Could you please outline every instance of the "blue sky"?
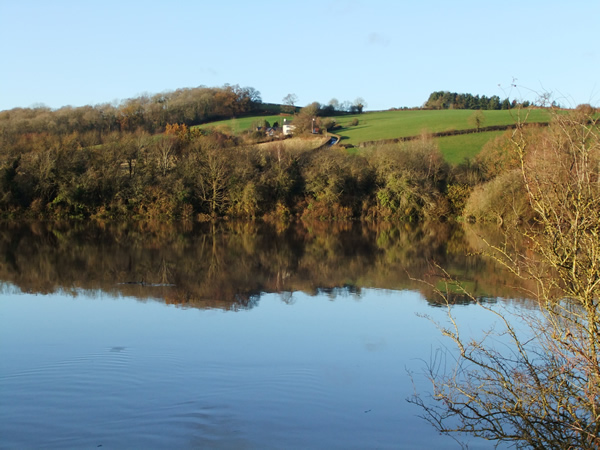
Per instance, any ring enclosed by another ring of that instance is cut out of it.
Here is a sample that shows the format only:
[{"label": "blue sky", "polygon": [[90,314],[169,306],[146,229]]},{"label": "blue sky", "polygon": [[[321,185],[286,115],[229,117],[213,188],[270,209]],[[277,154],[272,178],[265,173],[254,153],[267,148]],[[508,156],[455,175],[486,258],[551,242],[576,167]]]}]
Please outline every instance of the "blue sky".
[{"label": "blue sky", "polygon": [[0,44],[2,63],[0,74],[0,110],[42,103],[53,108],[112,102],[148,93],[153,94],[185,87],[220,86],[227,83],[253,87],[261,92],[264,102],[279,102],[289,93],[296,93],[300,107],[314,101],[326,103],[334,97],[340,101],[364,98],[370,110],[422,105],[432,91],[442,90],[534,100],[537,92],[549,91],[560,104],[573,107],[582,102],[600,106],[600,54],[597,43],[600,1],[464,1],[340,0],[263,2],[249,1],[188,1],[86,0],[68,1],[0,0]]}]

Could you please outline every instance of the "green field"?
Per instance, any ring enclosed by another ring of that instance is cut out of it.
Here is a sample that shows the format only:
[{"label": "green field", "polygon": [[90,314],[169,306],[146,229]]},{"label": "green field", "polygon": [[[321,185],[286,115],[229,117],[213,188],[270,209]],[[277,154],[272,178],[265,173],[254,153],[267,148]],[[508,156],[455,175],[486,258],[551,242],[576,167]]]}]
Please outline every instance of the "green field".
[{"label": "green field", "polygon": [[[410,110],[406,111],[396,111],[374,112],[357,115],[339,116],[335,118],[342,127],[336,134],[342,135],[342,143],[357,145],[361,142],[419,135],[423,133],[433,133],[454,130],[469,129],[474,127],[469,122],[469,117],[475,112],[471,110]],[[483,112],[485,119],[483,126],[507,125],[515,123],[517,111],[513,110],[493,110]],[[549,114],[543,110],[532,110],[528,118],[527,122],[543,122],[549,120]],[[359,124],[353,127],[348,125],[354,119],[359,119]]]},{"label": "green field", "polygon": [[489,132],[474,133],[454,136],[440,137],[435,139],[441,152],[444,156],[445,160],[452,164],[459,164],[469,157],[469,159],[476,155],[483,147],[487,142],[496,137],[502,135],[505,131],[493,131]]},{"label": "green field", "polygon": [[[498,136],[502,135],[505,131],[493,131],[491,132],[485,132],[437,138],[434,140],[438,145],[441,152],[447,162],[453,165],[457,165],[463,162],[467,159],[473,158],[483,147],[487,142]],[[346,149],[349,154],[357,155],[367,149],[354,147]]]},{"label": "green field", "polygon": [[[334,132],[342,137],[341,144],[350,144],[356,147],[362,142],[419,135],[425,133],[434,133],[453,130],[461,130],[474,128],[468,119],[474,114],[474,110],[403,110],[399,111],[368,112],[358,115],[343,115],[333,117],[340,127]],[[486,142],[502,133],[502,130],[454,136],[435,138],[447,161],[453,164],[457,164],[477,154]],[[226,120],[201,125],[200,128],[224,127],[236,134],[248,130],[254,125],[267,119],[271,125],[277,121],[282,126],[284,116],[276,115],[257,116]],[[482,111],[485,117],[482,127],[512,124],[516,122],[519,110],[488,110]],[[521,116],[528,112],[527,122],[547,122],[551,116],[544,110],[520,111]],[[349,126],[355,118],[359,121],[357,126]]]},{"label": "green field", "polygon": [[202,129],[219,128],[225,128],[236,134],[237,134],[250,129],[256,124],[261,124],[265,119],[272,125],[277,121],[281,127],[283,123],[284,116],[276,115],[271,115],[269,116],[254,116],[231,119],[213,122],[197,126],[195,126]]}]

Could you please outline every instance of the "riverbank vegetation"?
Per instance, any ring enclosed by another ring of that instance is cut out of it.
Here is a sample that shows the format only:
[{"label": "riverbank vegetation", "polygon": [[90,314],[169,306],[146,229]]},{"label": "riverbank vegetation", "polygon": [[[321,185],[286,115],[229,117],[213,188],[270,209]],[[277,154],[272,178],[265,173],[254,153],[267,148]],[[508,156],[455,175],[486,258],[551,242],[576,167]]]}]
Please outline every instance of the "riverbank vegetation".
[{"label": "riverbank vegetation", "polygon": [[[521,186],[514,178],[514,163],[507,146],[516,129],[494,132],[479,154],[458,164],[449,164],[432,134],[470,127],[469,110],[398,111],[332,116],[337,109],[313,103],[292,115],[295,137],[267,136],[252,125],[246,132],[234,132],[222,124],[207,128],[192,125],[201,121],[231,115],[249,118],[258,111],[269,112],[255,89],[226,86],[219,88],[197,88],[151,97],[142,97],[114,106],[106,105],[50,111],[46,108],[20,109],[0,112],[0,212],[3,216],[57,219],[74,218],[202,221],[217,218],[264,219],[268,221],[285,221],[297,218],[324,220],[345,220],[349,219],[414,221],[430,219],[442,220],[462,217],[471,220],[503,222],[525,220],[533,216],[529,207],[516,201]],[[549,111],[541,109],[485,110],[485,126],[505,126],[510,122],[534,124],[548,119]],[[348,134],[352,130],[369,130],[380,139],[351,153],[341,146],[327,147],[326,129]],[[532,127],[523,132],[531,142],[542,141],[554,128]],[[442,149],[453,139],[454,152],[460,152],[463,135],[443,138]],[[596,117],[592,108],[583,107],[574,112],[589,121]],[[385,141],[384,129],[396,136],[407,136],[411,139]],[[271,115],[272,121],[284,116]]]}]

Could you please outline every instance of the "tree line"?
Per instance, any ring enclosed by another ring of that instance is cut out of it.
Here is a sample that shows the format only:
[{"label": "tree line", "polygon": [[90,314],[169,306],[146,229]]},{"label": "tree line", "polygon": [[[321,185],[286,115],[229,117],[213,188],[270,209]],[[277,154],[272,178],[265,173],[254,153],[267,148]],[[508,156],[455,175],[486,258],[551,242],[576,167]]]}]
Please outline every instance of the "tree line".
[{"label": "tree line", "polygon": [[499,96],[495,95],[488,97],[484,95],[461,94],[447,91],[436,91],[431,93],[423,108],[428,109],[457,109],[490,110],[507,110],[519,106],[526,108],[530,106],[530,102],[526,101],[519,105],[516,100],[511,100],[507,98],[501,100]]},{"label": "tree line", "polygon": [[74,133],[85,135],[87,140],[95,144],[102,144],[104,135],[114,132],[134,132],[139,129],[151,133],[162,132],[168,123],[177,123],[189,126],[215,120],[260,113],[269,105],[263,105],[260,92],[251,87],[241,87],[237,85],[225,85],[221,87],[203,87],[179,89],[175,91],[153,95],[143,95],[125,100],[117,104],[108,103],[92,106],[75,107],[67,106],[55,110],[42,106],[31,108],[15,108],[10,110],[0,111],[0,131],[3,143],[11,144],[22,135],[45,133],[52,135],[64,136]]},{"label": "tree line", "polygon": [[451,171],[432,140],[376,147],[360,155],[348,155],[344,149],[315,148],[314,140],[293,139],[257,145],[218,130],[204,133],[181,124],[169,124],[164,134],[152,135],[140,128],[136,132],[114,131],[104,134],[101,145],[87,140],[88,134],[75,132],[65,135],[53,135],[46,132],[21,134],[13,144],[3,145],[0,169],[0,210],[4,216],[25,215],[50,218],[89,217],[122,219],[131,218],[168,220],[229,217],[285,219],[295,217],[310,217],[323,220],[359,218],[394,218],[409,220],[448,214],[448,203],[443,193]]},{"label": "tree line", "polygon": [[[317,107],[316,108],[320,116],[329,116],[345,114],[361,114],[367,105],[365,101],[362,97],[358,97],[353,101],[355,102],[345,101],[340,102],[337,98],[333,98],[326,104],[321,104],[317,101],[310,104]],[[282,99],[282,112],[293,113],[297,110],[296,104],[298,100],[297,96],[291,92]]]}]

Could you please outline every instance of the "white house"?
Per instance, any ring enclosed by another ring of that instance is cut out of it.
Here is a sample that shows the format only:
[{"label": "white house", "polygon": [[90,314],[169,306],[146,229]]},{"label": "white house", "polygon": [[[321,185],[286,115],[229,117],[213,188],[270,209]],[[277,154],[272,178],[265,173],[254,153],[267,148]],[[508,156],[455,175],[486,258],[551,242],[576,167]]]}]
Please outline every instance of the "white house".
[{"label": "white house", "polygon": [[283,134],[287,136],[293,134],[293,130],[296,128],[291,122],[284,118],[283,121]]}]

